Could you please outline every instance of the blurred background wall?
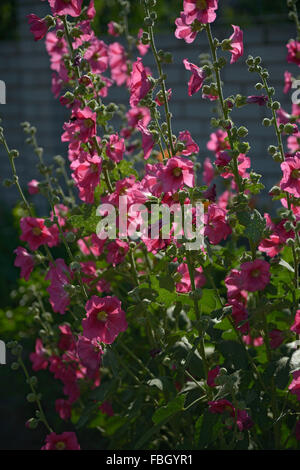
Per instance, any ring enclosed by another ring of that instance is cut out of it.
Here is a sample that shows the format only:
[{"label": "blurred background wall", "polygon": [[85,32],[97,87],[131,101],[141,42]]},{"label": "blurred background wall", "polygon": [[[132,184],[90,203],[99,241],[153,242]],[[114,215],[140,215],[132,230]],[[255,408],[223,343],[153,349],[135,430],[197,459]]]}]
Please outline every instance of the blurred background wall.
[{"label": "blurred background wall", "polygon": [[[51,74],[48,58],[43,41],[34,42],[27,22],[26,15],[33,12],[42,17],[49,13],[48,3],[40,0],[18,0],[9,3],[15,5],[15,38],[0,41],[0,79],[5,81],[7,86],[7,105],[0,105],[0,113],[10,147],[19,149],[21,154],[17,164],[21,182],[25,185],[28,180],[38,176],[35,167],[35,157],[29,147],[24,144],[25,137],[20,128],[20,122],[29,121],[38,128],[38,138],[40,145],[44,147],[46,157],[50,159],[57,154],[66,155],[66,146],[60,142],[62,126],[67,114],[65,110],[51,93]],[[293,23],[288,23],[287,14],[280,17],[282,22],[278,23],[280,7],[276,10],[276,0],[273,4],[273,16],[265,15],[261,12],[260,16],[250,16],[253,2],[222,0],[224,15],[220,14],[220,19],[213,29],[216,36],[223,39],[233,34],[230,22],[237,21],[246,27],[244,35],[245,49],[244,57],[235,64],[224,68],[221,74],[225,84],[225,94],[239,93],[247,95],[260,94],[253,88],[259,77],[255,74],[250,74],[245,63],[248,54],[260,55],[271,74],[271,82],[276,90],[276,97],[287,111],[291,111],[291,96],[283,94],[283,75],[288,66],[291,71],[295,66],[286,63],[286,43],[293,34]],[[170,51],[174,54],[174,63],[166,67],[168,88],[172,88],[173,94],[170,106],[175,119],[173,125],[175,133],[188,128],[200,147],[199,161],[203,161],[211,153],[206,150],[206,144],[212,131],[210,124],[211,103],[201,98],[201,92],[189,98],[186,90],[189,74],[184,68],[182,61],[185,57],[197,64],[200,53],[208,53],[205,33],[199,34],[196,41],[190,45],[174,37],[174,20],[178,15],[180,7],[172,8],[172,1],[161,1],[157,4],[169,5],[170,24],[162,22],[157,25],[160,29],[157,39],[158,48]],[[274,130],[261,127],[261,122],[268,110],[257,105],[250,105],[235,111],[233,116],[237,123],[246,125],[249,129],[249,137],[252,149],[250,153],[255,171],[264,173],[264,183],[268,189],[278,181],[278,165],[273,163],[266,151],[268,145],[274,142]],[[128,106],[128,98],[123,88],[113,87],[110,91],[108,101],[122,102]],[[14,205],[17,195],[14,189],[7,190],[1,185],[0,198],[5,204]],[[11,175],[7,158],[0,147],[1,170],[0,177],[1,181]],[[106,27],[104,21],[95,25],[104,41],[112,41],[106,34]],[[143,62],[148,65],[156,72],[152,54],[148,53]],[[100,7],[108,14],[104,1],[99,1]],[[132,1],[133,7],[140,5],[139,0]],[[139,19],[133,16],[134,28]],[[169,14],[163,9],[163,19]],[[267,204],[267,200],[263,197],[261,204]],[[257,15],[264,2],[258,6]],[[111,0],[108,5],[115,4]]]}]

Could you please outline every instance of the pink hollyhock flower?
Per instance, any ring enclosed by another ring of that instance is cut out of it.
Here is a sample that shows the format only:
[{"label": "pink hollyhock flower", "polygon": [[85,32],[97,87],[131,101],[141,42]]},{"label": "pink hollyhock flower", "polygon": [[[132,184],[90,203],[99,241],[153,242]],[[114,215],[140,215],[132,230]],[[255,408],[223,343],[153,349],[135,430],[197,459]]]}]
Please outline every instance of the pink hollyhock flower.
[{"label": "pink hollyhock flower", "polygon": [[108,65],[108,48],[106,44],[101,40],[94,38],[94,39],[84,55],[84,58],[90,63],[91,69],[93,73],[102,73],[107,69]]},{"label": "pink hollyhock flower", "polygon": [[240,271],[236,269],[232,269],[229,274],[225,279],[225,283],[227,290],[227,296],[229,300],[235,299],[239,301],[244,301],[247,297],[247,293],[243,289],[243,282],[242,278],[241,273]]},{"label": "pink hollyhock flower", "polygon": [[46,440],[45,445],[40,450],[80,450],[80,446],[78,443],[76,435],[74,432],[65,432],[59,435],[53,432],[46,436]]},{"label": "pink hollyhock flower", "polygon": [[106,152],[108,157],[113,161],[117,163],[119,163],[123,158],[123,156],[125,152],[125,141],[124,139],[119,137],[117,134],[112,134],[114,135],[110,135],[109,141],[106,147]]},{"label": "pink hollyhock flower", "polygon": [[205,158],[203,166],[203,180],[206,185],[209,186],[211,182],[214,178],[215,174],[214,168],[209,158],[207,158],[209,157]]},{"label": "pink hollyhock flower", "polygon": [[242,430],[247,430],[251,428],[254,424],[252,420],[246,411],[247,410],[236,410],[236,422],[240,432],[244,431]]},{"label": "pink hollyhock flower", "polygon": [[145,107],[133,107],[126,113],[127,123],[128,121],[128,126],[132,128],[136,128],[137,127],[139,122],[145,127],[150,123],[151,119],[151,117],[149,109]]},{"label": "pink hollyhock flower", "polygon": [[197,154],[199,152],[199,148],[198,146],[192,138],[190,132],[188,131],[183,131],[179,133],[178,139],[179,141],[184,143],[185,144],[185,148],[184,150],[180,152],[180,154],[185,156],[189,156],[193,154]]},{"label": "pink hollyhock flower", "polygon": [[81,13],[81,9],[83,0],[49,0],[49,2],[53,15],[69,15],[73,17],[78,17]]},{"label": "pink hollyhock flower", "polygon": [[93,20],[95,18],[96,14],[96,10],[94,4],[94,0],[91,0],[87,10],[87,16],[89,20]]},{"label": "pink hollyhock flower", "polygon": [[106,259],[108,263],[113,265],[114,267],[119,264],[123,262],[127,253],[129,249],[129,245],[126,241],[118,240],[118,239],[108,244],[107,248],[108,250],[107,258]]},{"label": "pink hollyhock flower", "polygon": [[292,135],[288,137],[287,142],[287,146],[291,153],[298,152],[300,149],[300,132],[296,132],[298,133]]},{"label": "pink hollyhock flower", "polygon": [[95,136],[96,136],[96,114],[89,108],[87,107],[82,110],[80,109],[75,110],[72,114],[72,121],[64,124],[63,128],[65,131],[61,138],[62,142],[71,142],[71,143],[80,141],[87,142]]},{"label": "pink hollyhock flower", "polygon": [[217,154],[216,162],[215,160],[215,165],[219,167],[224,167],[228,166],[232,158],[229,154],[229,153],[225,151],[222,151]]},{"label": "pink hollyhock flower", "polygon": [[192,24],[188,24],[186,21],[186,16],[183,11],[180,14],[180,18],[177,18],[175,21],[176,26],[175,37],[179,39],[184,39],[186,43],[192,43],[195,39],[199,30],[198,26],[197,21]]},{"label": "pink hollyhock flower", "polygon": [[296,334],[300,334],[300,310],[297,310],[296,313],[294,322],[290,329],[292,331],[296,333]]},{"label": "pink hollyhock flower", "polygon": [[21,271],[20,276],[23,278],[27,281],[29,280],[32,270],[33,272],[34,264],[34,259],[32,255],[24,248],[19,246],[13,252],[17,255],[14,264],[14,266],[21,268]]},{"label": "pink hollyhock flower", "polygon": [[111,403],[107,402],[109,401],[104,401],[99,408],[102,412],[103,413],[111,417],[114,416],[114,412]]},{"label": "pink hollyhock flower", "polygon": [[293,379],[291,383],[288,388],[291,393],[297,395],[297,398],[300,402],[300,370],[299,370],[292,372],[293,378]]},{"label": "pink hollyhock flower", "polygon": [[118,37],[120,34],[117,26],[119,26],[114,21],[110,21],[107,26],[108,26],[108,34],[115,37]]},{"label": "pink hollyhock flower", "polygon": [[54,239],[52,234],[48,228],[44,225],[44,219],[29,217],[25,217],[20,220],[20,225],[22,233],[20,237],[21,240],[27,242],[31,250],[35,251],[42,245],[48,244],[49,246],[53,246],[59,243],[59,240]]},{"label": "pink hollyhock flower", "polygon": [[204,217],[205,227],[204,235],[208,237],[210,243],[216,245],[222,240],[227,238],[232,232],[231,228],[226,219],[226,210],[222,209],[215,204],[211,204],[208,208],[208,210]]},{"label": "pink hollyhock flower", "polygon": [[137,128],[141,131],[142,135],[142,145],[144,153],[144,160],[148,159],[151,155],[152,150],[155,144],[155,142],[152,134],[147,128],[142,125],[142,122],[139,122]]},{"label": "pink hollyhock flower", "polygon": [[260,106],[265,106],[268,101],[268,96],[264,95],[257,96],[255,95],[251,95],[247,97],[246,102],[249,104],[253,104],[251,103],[257,104]]},{"label": "pink hollyhock flower", "polygon": [[287,159],[281,164],[281,168],[283,172],[283,177],[280,183],[280,188],[285,191],[293,195],[298,198],[300,197],[300,153],[296,153],[294,157],[285,158]]},{"label": "pink hollyhock flower", "polygon": [[280,109],[276,111],[277,118],[277,122],[279,126],[282,122],[282,124],[286,124],[289,123],[292,117],[289,113],[288,113],[282,108],[280,108]]},{"label": "pink hollyhock flower", "polygon": [[271,349],[275,349],[279,347],[282,343],[284,339],[284,333],[281,331],[277,329],[274,329],[269,332],[270,341],[270,345]]},{"label": "pink hollyhock flower", "polygon": [[[97,156],[92,157],[87,157],[87,160],[83,163],[78,165],[72,175],[78,187],[79,191],[79,195],[80,199],[87,203],[92,204],[94,201],[94,195],[96,187],[100,184],[100,178],[102,167],[102,158]],[[70,166],[73,167],[73,165]]]},{"label": "pink hollyhock flower", "polygon": [[116,42],[108,46],[108,50],[109,64],[111,71],[111,76],[118,86],[120,86],[125,83],[128,87],[130,84],[130,76],[127,63],[127,57],[126,52],[123,46],[120,43]]},{"label": "pink hollyhock flower", "polygon": [[[137,43],[137,47],[139,51],[139,52],[142,56],[146,55],[150,47],[150,44],[147,44],[145,45],[140,41]],[[144,32],[142,28],[140,28],[138,34],[138,39],[140,40],[143,34],[143,32]]]},{"label": "pink hollyhock flower", "polygon": [[63,325],[59,325],[60,334],[60,338],[58,344],[58,348],[63,351],[74,351],[76,346],[74,336],[71,329],[69,325],[65,324]]},{"label": "pink hollyhock flower", "polygon": [[208,403],[209,407],[209,411],[214,414],[221,414],[227,411],[228,412],[232,415],[234,415],[234,407],[231,402],[225,399],[219,399],[221,400],[209,401]]},{"label": "pink hollyhock flower", "polygon": [[203,84],[205,77],[206,77],[205,72],[194,64],[190,62],[186,59],[184,59],[183,62],[186,69],[187,70],[192,72],[192,75],[189,81],[188,86],[188,92],[189,96],[191,96],[200,90]]},{"label": "pink hollyhock flower", "polygon": [[[191,291],[191,282],[188,267],[186,263],[182,263],[177,267],[177,272],[182,276],[179,282],[176,283],[176,292],[181,293],[187,293]],[[202,267],[200,267],[195,269],[194,275],[195,285],[196,288],[201,288],[205,284],[206,280],[205,276],[204,276]]]},{"label": "pink hollyhock flower", "polygon": [[169,192],[174,193],[185,185],[189,187],[194,187],[194,175],[193,162],[185,158],[177,157],[173,157],[168,160],[166,166],[162,169],[162,173],[160,176],[162,187],[162,192]]},{"label": "pink hollyhock flower", "polygon": [[87,374],[91,379],[95,373],[95,372],[99,370],[101,363],[101,359],[103,352],[101,347],[95,338],[91,340],[83,336],[79,336],[77,344],[77,353],[79,358],[81,362],[87,369]]},{"label": "pink hollyhock flower", "polygon": [[35,352],[31,353],[30,353],[29,357],[32,363],[32,369],[35,371],[43,370],[47,369],[48,365],[48,359],[46,353],[46,351],[43,345],[42,340],[38,338],[37,340],[36,338],[35,348]]},{"label": "pink hollyhock flower", "polygon": [[217,153],[223,150],[230,149],[230,145],[228,141],[226,140],[227,136],[227,132],[220,129],[210,135],[210,140],[207,144],[207,149],[213,152]]},{"label": "pink hollyhock flower", "polygon": [[197,20],[201,23],[205,24],[214,22],[216,18],[216,14],[215,10],[217,10],[218,6],[218,0],[184,0],[183,4],[184,12],[186,16],[186,23],[190,24]]},{"label": "pink hollyhock flower", "polygon": [[250,429],[254,424],[252,420],[249,416],[246,410],[235,409],[233,405],[228,400],[224,399],[208,402],[209,406],[209,410],[213,413],[222,414],[227,411],[229,412],[231,417],[236,419],[236,423],[240,433],[241,431]]},{"label": "pink hollyhock flower", "polygon": [[71,418],[71,412],[72,408],[71,404],[68,400],[62,399],[57,399],[55,402],[55,407],[56,411],[62,420],[67,421]]},{"label": "pink hollyhock flower", "polygon": [[217,193],[216,192],[216,184],[213,184],[212,186],[205,191],[204,190],[203,197],[211,202],[216,202]]},{"label": "pink hollyhock flower", "polygon": [[208,371],[207,384],[208,386],[212,387],[216,387],[217,385],[216,383],[215,385],[215,380],[218,375],[220,370],[220,366],[218,366]]},{"label": "pink hollyhock flower", "polygon": [[230,37],[229,39],[231,42],[231,47],[230,51],[232,55],[230,63],[234,63],[242,56],[244,52],[243,41],[243,32],[240,28],[239,26],[232,25],[234,32]]},{"label": "pink hollyhock flower", "polygon": [[37,15],[33,14],[29,14],[31,15],[27,15],[29,26],[30,24],[30,30],[34,36],[34,40],[37,41],[42,39],[47,34],[48,30],[48,26],[46,21],[40,18]]},{"label": "pink hollyhock flower", "polygon": [[259,347],[259,346],[263,345],[264,342],[263,337],[256,337],[254,338],[249,334],[247,335],[242,336],[243,342],[249,346]]},{"label": "pink hollyhock flower", "polygon": [[283,92],[286,94],[287,93],[291,90],[292,86],[292,74],[290,72],[286,71],[285,70],[284,77],[285,83]]},{"label": "pink hollyhock flower", "polygon": [[30,195],[33,195],[39,193],[39,186],[38,188],[39,182],[37,180],[33,179],[28,184],[28,191]]},{"label": "pink hollyhock flower", "polygon": [[249,331],[248,315],[247,311],[243,303],[242,303],[238,300],[234,299],[230,299],[228,304],[232,306],[232,317],[237,328],[240,331],[244,334],[247,334]]},{"label": "pink hollyhock flower", "polygon": [[130,106],[132,107],[137,106],[141,99],[145,98],[151,88],[151,84],[147,76],[146,70],[143,65],[142,59],[138,57],[136,62],[133,63],[133,68],[131,73],[130,84]]},{"label": "pink hollyhock flower", "polygon": [[253,292],[266,289],[265,288],[268,284],[270,280],[270,267],[269,263],[265,261],[260,259],[253,260],[255,261],[243,263],[241,266],[241,272],[243,283],[244,288],[246,291]]},{"label": "pink hollyhock flower", "polygon": [[125,331],[128,327],[125,316],[125,312],[121,308],[121,303],[118,298],[109,296],[108,297],[100,298],[96,296],[92,296],[90,300],[86,303],[86,318],[82,319],[83,335],[89,339],[97,338],[100,341],[106,344],[112,344],[119,333]]},{"label": "pink hollyhock flower", "polygon": [[66,265],[64,259],[56,259],[55,264],[51,264],[48,272],[45,279],[51,281],[51,283],[47,290],[50,296],[49,300],[54,312],[57,313],[64,314],[70,302],[69,296],[64,287],[70,284],[71,278],[70,270]]},{"label": "pink hollyhock flower", "polygon": [[286,46],[288,50],[287,62],[290,63],[294,63],[300,66],[300,42],[296,41],[297,40],[292,40]]}]

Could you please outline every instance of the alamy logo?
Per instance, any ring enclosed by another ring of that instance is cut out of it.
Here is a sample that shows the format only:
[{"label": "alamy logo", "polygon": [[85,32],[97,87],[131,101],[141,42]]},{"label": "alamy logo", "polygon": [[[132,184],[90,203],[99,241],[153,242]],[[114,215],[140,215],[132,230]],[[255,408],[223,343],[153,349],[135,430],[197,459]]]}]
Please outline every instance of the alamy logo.
[{"label": "alamy logo", "polygon": [[2,80],[0,80],[0,104],[6,104],[6,85],[4,81]]},{"label": "alamy logo", "polygon": [[297,89],[292,93],[291,100],[292,98],[292,103],[298,105],[300,104],[300,80],[293,80],[292,87],[293,89]]},{"label": "alamy logo", "polygon": [[6,347],[5,343],[1,340],[0,341],[0,366],[2,363],[2,365],[6,364]]}]

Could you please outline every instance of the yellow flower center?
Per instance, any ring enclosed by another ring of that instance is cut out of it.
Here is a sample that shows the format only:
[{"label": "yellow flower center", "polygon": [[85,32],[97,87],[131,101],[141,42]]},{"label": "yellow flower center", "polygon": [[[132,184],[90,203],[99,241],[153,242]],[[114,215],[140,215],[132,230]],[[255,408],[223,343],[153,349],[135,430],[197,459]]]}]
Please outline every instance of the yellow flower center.
[{"label": "yellow flower center", "polygon": [[205,0],[197,0],[196,4],[197,8],[201,10],[205,10],[207,7],[207,1]]},{"label": "yellow flower center", "polygon": [[97,315],[97,319],[102,322],[105,322],[107,319],[107,313],[104,311],[100,311]]},{"label": "yellow flower center", "polygon": [[93,120],[91,119],[85,119],[84,122],[84,126],[87,128],[91,128],[94,124]]},{"label": "yellow flower center", "polygon": [[67,447],[66,446],[65,442],[61,441],[60,441],[58,442],[57,442],[55,446],[56,450],[63,450]]},{"label": "yellow flower center", "polygon": [[296,169],[292,171],[291,176],[292,178],[297,179],[300,177],[300,170],[298,169]]},{"label": "yellow flower center", "polygon": [[38,227],[34,227],[32,230],[33,235],[38,236],[41,234],[41,229]]},{"label": "yellow flower center", "polygon": [[182,169],[177,167],[177,169],[176,167],[173,171],[173,175],[176,177],[180,177],[182,174]]},{"label": "yellow flower center", "polygon": [[259,277],[260,273],[260,270],[259,269],[255,269],[251,272],[251,276],[255,278]]}]

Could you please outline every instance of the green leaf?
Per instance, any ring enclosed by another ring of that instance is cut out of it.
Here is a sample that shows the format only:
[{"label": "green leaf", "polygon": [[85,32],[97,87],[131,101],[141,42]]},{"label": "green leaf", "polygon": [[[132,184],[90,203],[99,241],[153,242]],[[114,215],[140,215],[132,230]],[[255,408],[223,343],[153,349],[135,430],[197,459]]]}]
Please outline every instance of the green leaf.
[{"label": "green leaf", "polygon": [[245,226],[244,234],[247,238],[257,244],[261,239],[266,226],[266,221],[262,215],[255,209],[252,211],[237,212],[237,217],[241,224]]},{"label": "green leaf", "polygon": [[219,343],[218,348],[224,357],[224,358],[229,360],[237,369],[247,369],[248,365],[248,360],[247,355],[244,349],[241,344],[235,341],[227,340]]},{"label": "green leaf", "polygon": [[283,266],[284,267],[291,272],[294,273],[295,271],[293,267],[283,259],[281,259],[279,263],[279,265]]},{"label": "green leaf", "polygon": [[163,421],[170,418],[180,411],[183,411],[185,398],[183,395],[178,395],[178,396],[167,404],[167,405],[157,409],[153,415],[152,418],[153,422],[157,425]]}]

